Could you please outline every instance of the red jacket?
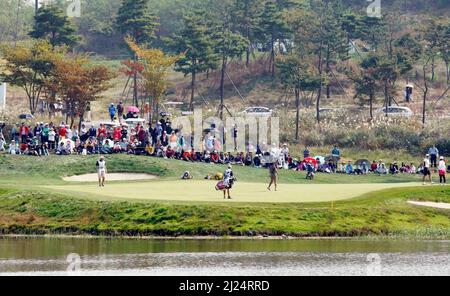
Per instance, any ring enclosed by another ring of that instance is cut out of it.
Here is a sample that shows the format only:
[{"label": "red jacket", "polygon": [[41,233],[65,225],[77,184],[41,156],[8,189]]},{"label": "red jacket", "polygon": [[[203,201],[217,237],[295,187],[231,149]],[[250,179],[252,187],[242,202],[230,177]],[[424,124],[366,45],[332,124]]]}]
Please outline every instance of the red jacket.
[{"label": "red jacket", "polygon": [[67,130],[65,127],[61,127],[59,131],[60,138],[61,137],[66,137],[67,131]]},{"label": "red jacket", "polygon": [[20,135],[28,135],[29,131],[29,128],[26,126],[21,126],[20,129]]}]

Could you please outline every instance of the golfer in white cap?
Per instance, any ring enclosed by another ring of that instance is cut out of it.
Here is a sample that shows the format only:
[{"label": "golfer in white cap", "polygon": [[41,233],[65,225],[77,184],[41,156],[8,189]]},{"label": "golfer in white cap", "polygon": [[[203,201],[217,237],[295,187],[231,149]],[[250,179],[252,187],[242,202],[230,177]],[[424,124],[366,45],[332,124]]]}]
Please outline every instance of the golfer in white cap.
[{"label": "golfer in white cap", "polygon": [[99,187],[104,187],[105,185],[106,176],[107,172],[106,164],[105,160],[103,156],[102,155],[98,161],[97,161],[96,165],[98,172]]},{"label": "golfer in white cap", "polygon": [[223,180],[225,187],[224,191],[223,189],[224,195],[224,199],[226,199],[226,195],[228,195],[228,199],[231,199],[230,190],[232,189],[234,181],[234,172],[233,174],[231,163],[230,165],[229,163],[228,168],[224,173],[223,178]]}]

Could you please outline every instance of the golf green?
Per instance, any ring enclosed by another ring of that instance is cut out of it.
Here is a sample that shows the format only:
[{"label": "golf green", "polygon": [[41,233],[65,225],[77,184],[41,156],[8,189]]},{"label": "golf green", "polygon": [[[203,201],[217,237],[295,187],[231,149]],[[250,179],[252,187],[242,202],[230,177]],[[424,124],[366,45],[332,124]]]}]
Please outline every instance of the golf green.
[{"label": "golf green", "polygon": [[[223,193],[215,190],[216,181],[200,180],[188,180],[170,181],[154,180],[156,181],[136,182],[112,182],[101,188],[95,183],[86,183],[74,185],[58,186],[46,186],[45,188],[61,192],[69,192],[74,193],[81,197],[84,196],[96,196],[103,200],[113,199],[126,200],[192,201],[203,202],[208,202],[223,201]],[[357,197],[370,192],[393,188],[418,186],[418,183],[374,184],[281,184],[277,192],[267,190],[267,184],[259,183],[251,183],[237,182],[231,193],[233,200],[226,202],[271,203],[303,203],[333,201],[349,199]]]}]

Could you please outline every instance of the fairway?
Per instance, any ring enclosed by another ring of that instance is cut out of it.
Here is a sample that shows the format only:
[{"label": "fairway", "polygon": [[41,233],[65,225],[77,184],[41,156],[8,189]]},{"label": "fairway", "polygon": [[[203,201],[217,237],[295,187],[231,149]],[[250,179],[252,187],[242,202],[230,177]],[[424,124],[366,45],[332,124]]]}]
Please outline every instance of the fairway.
[{"label": "fairway", "polygon": [[[58,186],[46,186],[45,188],[51,189],[59,192],[66,191],[81,197],[87,194],[93,196],[99,196],[103,199],[111,198],[125,200],[151,200],[211,202],[219,202],[223,201],[223,194],[214,189],[216,181],[198,180],[194,180],[184,181],[180,180],[178,181],[154,181],[150,182],[116,183],[109,183],[105,188],[99,188],[96,183],[92,183],[76,185]],[[333,201],[349,199],[357,197],[370,192],[393,188],[418,186],[418,183],[376,184],[281,184],[278,192],[270,191],[266,190],[267,184],[259,183],[249,183],[237,182],[232,191],[233,200],[226,202],[269,203],[303,203]]]}]

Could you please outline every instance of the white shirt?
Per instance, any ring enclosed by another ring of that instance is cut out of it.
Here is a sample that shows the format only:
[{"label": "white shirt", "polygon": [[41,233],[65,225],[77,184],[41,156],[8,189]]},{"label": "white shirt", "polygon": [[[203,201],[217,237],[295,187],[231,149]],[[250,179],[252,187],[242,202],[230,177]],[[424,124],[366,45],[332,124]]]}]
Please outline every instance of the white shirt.
[{"label": "white shirt", "polygon": [[424,167],[426,168],[430,168],[430,160],[427,158],[425,158],[424,161]]},{"label": "white shirt", "polygon": [[445,172],[446,168],[446,164],[445,161],[441,160],[439,163],[438,168],[438,170],[441,170],[439,171],[444,170]]},{"label": "white shirt", "polygon": [[100,161],[100,160],[97,162],[98,166],[98,170],[101,171],[105,171],[106,169],[106,162],[104,161]]},{"label": "white shirt", "polygon": [[48,138],[48,140],[52,142],[55,141],[55,135],[56,135],[55,131],[51,130],[49,133]]}]

